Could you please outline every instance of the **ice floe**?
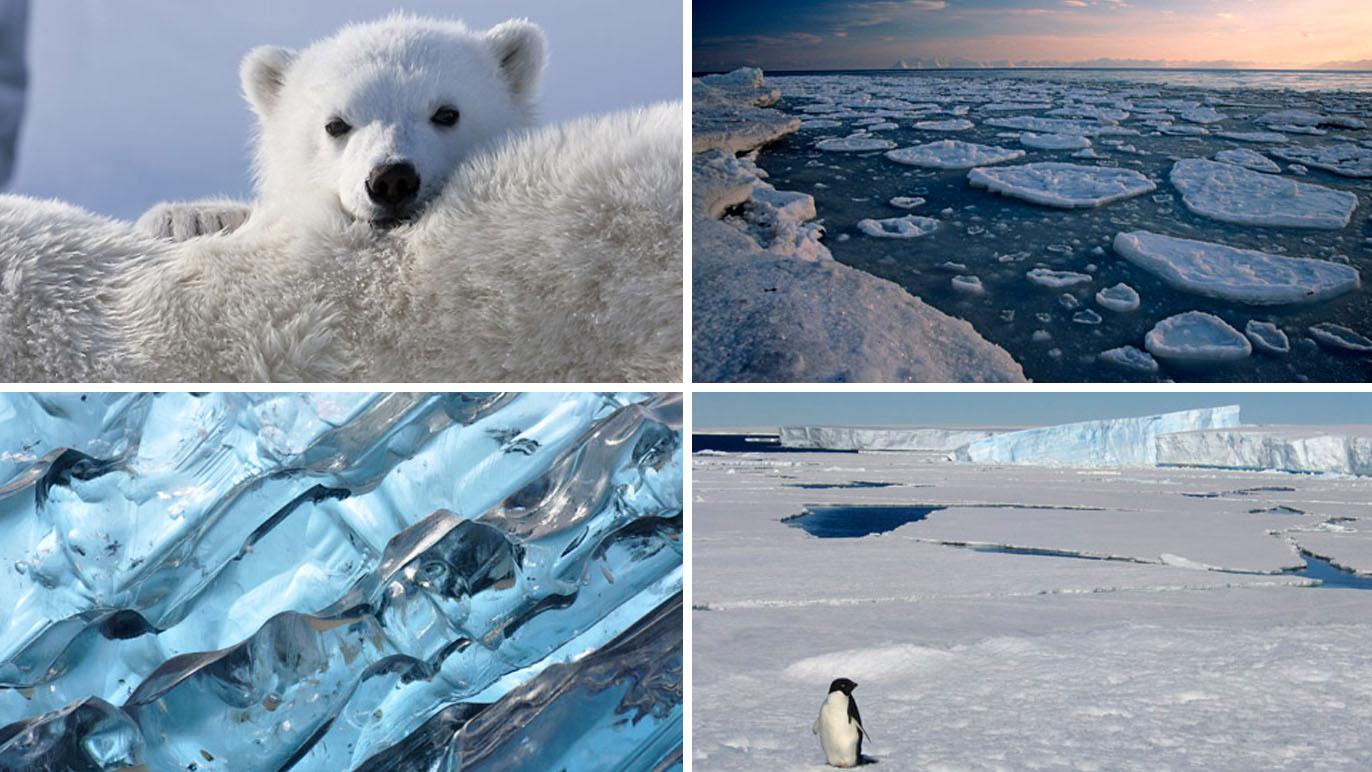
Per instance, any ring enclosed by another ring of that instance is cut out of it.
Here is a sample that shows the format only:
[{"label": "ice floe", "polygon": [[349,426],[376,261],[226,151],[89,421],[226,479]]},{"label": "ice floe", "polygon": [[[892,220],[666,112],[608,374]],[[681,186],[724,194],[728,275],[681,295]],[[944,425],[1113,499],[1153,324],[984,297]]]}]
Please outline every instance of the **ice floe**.
[{"label": "ice floe", "polygon": [[1233,164],[1264,173],[1277,173],[1281,171],[1280,166],[1262,154],[1247,148],[1237,148],[1220,151],[1215,154],[1214,160],[1225,163]]},{"label": "ice floe", "polygon": [[1194,213],[1221,221],[1249,225],[1333,229],[1346,227],[1357,204],[1357,197],[1352,193],[1257,172],[1240,166],[1203,159],[1184,159],[1175,163],[1170,174],[1171,183],[1182,193],[1184,205]]},{"label": "ice floe", "polygon": [[1181,111],[1178,116],[1191,123],[1204,124],[1218,123],[1226,119],[1226,116],[1217,111],[1212,107],[1204,106]]},{"label": "ice floe", "polygon": [[1332,323],[1322,323],[1311,326],[1308,330],[1312,338],[1325,347],[1336,350],[1359,353],[1372,353],[1372,340],[1344,326]]},{"label": "ice floe", "polygon": [[887,151],[884,156],[894,162],[928,168],[945,169],[966,169],[999,163],[1024,157],[1023,150],[967,142],[950,139]]},{"label": "ice floe", "polygon": [[1244,332],[1256,350],[1272,354],[1285,354],[1290,352],[1290,344],[1288,336],[1276,324],[1257,320],[1248,320]]},{"label": "ice floe", "polygon": [[1346,177],[1363,178],[1372,177],[1372,148],[1362,146],[1351,143],[1340,143],[1331,145],[1311,146],[1288,145],[1270,149],[1272,154],[1284,160],[1326,170]]},{"label": "ice floe", "polygon": [[1159,372],[1159,364],[1153,356],[1133,346],[1123,346],[1102,352],[1098,356],[1101,361],[1112,366],[1123,370],[1147,374],[1155,374]]},{"label": "ice floe", "polygon": [[893,238],[915,238],[925,236],[937,230],[939,223],[938,219],[914,215],[908,215],[898,218],[874,219],[870,218],[859,221],[856,226],[865,234],[874,237]]},{"label": "ice floe", "polygon": [[1283,143],[1288,141],[1288,137],[1283,133],[1268,131],[1217,132],[1218,137],[1239,141],[1257,143]]},{"label": "ice floe", "polygon": [[856,152],[886,150],[895,147],[896,143],[890,140],[866,136],[851,136],[853,137],[823,139],[815,143],[816,149],[829,152]]},{"label": "ice floe", "polygon": [[1117,313],[1125,313],[1137,310],[1140,305],[1140,297],[1137,291],[1127,284],[1121,282],[1111,287],[1100,290],[1095,297],[1097,303],[1104,308]]},{"label": "ice floe", "polygon": [[1130,262],[1159,277],[1170,286],[1189,293],[1241,303],[1260,305],[1292,304],[1321,302],[1357,289],[1360,283],[1358,271],[1350,266],[1328,261],[1282,256],[1210,242],[1179,238],[1146,231],[1117,233],[1113,243],[1114,250]]},{"label": "ice floe", "polygon": [[965,294],[977,296],[983,295],[985,291],[983,284],[979,277],[971,275],[959,275],[952,278],[951,285],[954,289]]},{"label": "ice floe", "polygon": [[1137,130],[1095,121],[1031,116],[1016,116],[1007,118],[994,118],[983,121],[988,126],[1040,133],[1073,134],[1093,137],[1107,135],[1138,135]]},{"label": "ice floe", "polygon": [[1026,277],[1035,284],[1052,289],[1061,289],[1091,283],[1093,279],[1092,275],[1070,271],[1059,271],[1041,267],[1032,269],[1026,273]]},{"label": "ice floe", "polygon": [[1310,127],[1333,127],[1351,129],[1366,129],[1366,122],[1350,116],[1340,116],[1322,115],[1299,109],[1288,109],[1280,111],[1263,114],[1256,119],[1258,123]]},{"label": "ice floe", "polygon": [[973,128],[975,124],[969,120],[956,118],[955,119],[924,121],[919,121],[914,124],[915,129],[926,131],[964,131]]},{"label": "ice floe", "polygon": [[926,199],[922,197],[907,197],[899,196],[891,198],[888,202],[891,206],[906,209],[914,209],[926,203]]},{"label": "ice floe", "polygon": [[1046,150],[1074,150],[1083,149],[1091,146],[1091,141],[1088,137],[1078,134],[1069,134],[1035,133],[1026,131],[1019,134],[1019,141],[1027,147]]},{"label": "ice floe", "polygon": [[1154,357],[1178,366],[1197,367],[1223,364],[1247,358],[1251,353],[1252,347],[1248,339],[1217,316],[1199,311],[1189,311],[1169,317],[1159,322],[1145,336],[1145,347]]},{"label": "ice floe", "polygon": [[1144,175],[1131,169],[1089,166],[1058,162],[1040,162],[1007,167],[971,169],[968,176],[970,185],[1042,205],[1067,208],[1094,207],[1144,194],[1156,190],[1156,185]]}]

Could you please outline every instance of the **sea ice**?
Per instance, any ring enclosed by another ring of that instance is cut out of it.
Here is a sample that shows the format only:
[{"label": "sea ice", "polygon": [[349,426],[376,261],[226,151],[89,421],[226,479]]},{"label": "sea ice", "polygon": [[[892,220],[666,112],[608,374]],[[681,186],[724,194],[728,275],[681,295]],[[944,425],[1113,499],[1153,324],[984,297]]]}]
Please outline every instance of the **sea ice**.
[{"label": "sea ice", "polygon": [[1123,346],[1099,353],[1099,359],[1104,362],[1120,369],[1152,375],[1158,373],[1159,366],[1156,360],[1149,354],[1133,346]]},{"label": "sea ice", "polygon": [[1025,131],[1019,135],[1019,141],[1027,147],[1046,150],[1076,150],[1091,147],[1091,141],[1088,137],[1078,134],[1043,134]]},{"label": "sea ice", "polygon": [[1073,134],[1091,137],[1107,135],[1129,136],[1139,134],[1136,130],[1090,120],[1080,120],[1031,116],[1014,116],[1016,117],[987,119],[984,123],[988,126],[1040,133],[1057,134]]},{"label": "sea ice", "polygon": [[898,163],[936,169],[966,169],[999,163],[1020,158],[1026,154],[1023,150],[978,144],[949,139],[887,151],[885,157]]},{"label": "sea ice", "polygon": [[1359,353],[1372,353],[1372,340],[1344,326],[1331,323],[1321,323],[1309,327],[1309,333],[1317,342],[1331,349]]},{"label": "sea ice", "polygon": [[1343,176],[1358,178],[1372,177],[1372,148],[1362,146],[1351,143],[1341,143],[1328,145],[1316,146],[1287,145],[1270,149],[1272,154],[1284,160],[1330,171]]},{"label": "sea ice", "polygon": [[1169,317],[1157,323],[1145,336],[1145,348],[1157,358],[1179,366],[1200,367],[1222,364],[1247,358],[1253,349],[1247,338],[1218,317],[1205,312],[1189,311]]},{"label": "sea ice", "polygon": [[895,147],[896,143],[886,139],[863,136],[823,139],[814,144],[817,150],[833,152],[857,152],[889,149]]},{"label": "sea ice", "polygon": [[1094,207],[1144,194],[1156,190],[1156,185],[1144,175],[1134,170],[1110,167],[1087,166],[1057,162],[1040,162],[1007,167],[972,169],[968,175],[970,185],[1042,205],[1068,208]]},{"label": "sea ice", "polygon": [[1095,298],[1097,303],[1107,309],[1119,313],[1125,313],[1137,310],[1140,305],[1140,297],[1136,290],[1127,284],[1121,282],[1111,287],[1103,289],[1097,292]]},{"label": "sea ice", "polygon": [[889,238],[915,238],[925,236],[936,231],[940,224],[937,219],[913,215],[907,215],[899,218],[875,219],[863,219],[857,223],[858,229],[869,236]]},{"label": "sea ice", "polygon": [[1322,115],[1299,109],[1288,109],[1282,111],[1267,113],[1256,118],[1259,123],[1270,124],[1284,124],[1296,126],[1317,127],[1322,126],[1353,129],[1366,129],[1366,123],[1359,119],[1348,116],[1336,116]]},{"label": "sea ice", "polygon": [[1204,124],[1216,123],[1225,120],[1226,116],[1218,112],[1213,107],[1205,106],[1181,111],[1179,115],[1182,119],[1193,123]]},{"label": "sea ice", "polygon": [[967,119],[956,119],[925,121],[919,121],[914,124],[915,129],[927,131],[963,131],[973,128],[975,124]]},{"label": "sea ice", "polygon": [[913,209],[923,205],[927,201],[922,197],[892,197],[888,203],[892,206],[905,209]]},{"label": "sea ice", "polygon": [[1357,197],[1352,193],[1257,172],[1236,165],[1203,159],[1183,159],[1174,164],[1170,174],[1171,183],[1182,193],[1184,205],[1194,213],[1221,221],[1247,225],[1334,229],[1346,227],[1357,204]]},{"label": "sea ice", "polygon": [[1238,165],[1256,171],[1266,173],[1278,173],[1282,170],[1276,163],[1260,153],[1246,148],[1238,148],[1220,151],[1213,156],[1216,161]]},{"label": "sea ice", "polygon": [[1035,284],[1051,289],[1059,289],[1072,287],[1081,284],[1086,284],[1093,281],[1093,277],[1088,274],[1068,271],[1058,271],[1046,268],[1034,268],[1026,273],[1026,277]]},{"label": "sea ice", "polygon": [[1359,287],[1359,272],[1350,266],[1321,260],[1288,257],[1214,243],[1173,237],[1146,231],[1134,231],[1116,234],[1113,245],[1115,251],[1130,262],[1152,273],[1174,288],[1202,296],[1255,305],[1299,304],[1321,302],[1355,290]]},{"label": "sea ice", "polygon": [[1365,476],[1372,475],[1372,428],[1365,426],[1293,427],[1264,426],[1260,427],[1234,427],[1204,430],[1189,430],[1161,436],[1157,439],[1158,464],[1253,470],[1273,470],[1300,473],[1328,473]]},{"label": "sea ice", "polygon": [[970,443],[956,452],[959,461],[984,464],[1029,464],[1049,466],[1105,467],[1110,466],[1150,466],[1156,463],[1155,438],[1161,434],[1207,428],[1239,426],[1241,409],[1237,406],[1225,406],[1147,416],[1071,423],[1000,434]]},{"label": "sea ice", "polygon": [[951,285],[954,289],[965,294],[977,296],[983,295],[985,291],[983,284],[979,277],[972,275],[960,275],[952,278]]},{"label": "sea ice", "polygon": [[1282,143],[1288,141],[1288,137],[1284,134],[1278,132],[1264,131],[1254,131],[1232,132],[1219,132],[1217,136],[1232,140],[1257,143]]},{"label": "sea ice", "polygon": [[1272,354],[1285,354],[1290,352],[1290,340],[1282,329],[1275,324],[1256,320],[1249,320],[1245,327],[1245,334],[1249,339],[1256,350]]},{"label": "sea ice", "polygon": [[1004,430],[996,429],[962,429],[937,427],[891,428],[828,426],[784,426],[779,429],[782,447],[804,449],[822,449],[842,451],[951,451],[971,442],[989,437]]}]

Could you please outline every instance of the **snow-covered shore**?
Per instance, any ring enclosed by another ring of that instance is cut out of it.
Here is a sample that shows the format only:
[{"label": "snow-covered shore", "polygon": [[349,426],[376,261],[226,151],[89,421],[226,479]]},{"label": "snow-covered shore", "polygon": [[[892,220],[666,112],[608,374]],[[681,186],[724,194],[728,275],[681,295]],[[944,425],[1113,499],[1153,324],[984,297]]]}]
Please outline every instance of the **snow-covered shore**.
[{"label": "snow-covered shore", "polygon": [[780,95],[765,85],[760,70],[746,69],[695,80],[693,119],[693,370],[697,381],[889,382],[894,381],[1025,381],[1021,368],[1006,351],[984,339],[969,323],[947,315],[915,298],[897,285],[836,262],[821,242],[822,226],[815,222],[814,200],[807,194],[775,190],[749,156],[763,145],[799,128],[800,120],[768,108]]}]

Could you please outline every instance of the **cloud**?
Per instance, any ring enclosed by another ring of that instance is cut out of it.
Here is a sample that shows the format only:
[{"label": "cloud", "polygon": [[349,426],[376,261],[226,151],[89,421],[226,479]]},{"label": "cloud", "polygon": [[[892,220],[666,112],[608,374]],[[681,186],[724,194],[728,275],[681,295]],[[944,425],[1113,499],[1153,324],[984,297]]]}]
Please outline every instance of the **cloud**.
[{"label": "cloud", "polygon": [[1087,7],[1088,3],[1083,0],[1062,0],[1063,5],[1074,7]]},{"label": "cloud", "polygon": [[944,10],[947,6],[946,0],[909,0],[909,4],[917,9],[928,10]]}]

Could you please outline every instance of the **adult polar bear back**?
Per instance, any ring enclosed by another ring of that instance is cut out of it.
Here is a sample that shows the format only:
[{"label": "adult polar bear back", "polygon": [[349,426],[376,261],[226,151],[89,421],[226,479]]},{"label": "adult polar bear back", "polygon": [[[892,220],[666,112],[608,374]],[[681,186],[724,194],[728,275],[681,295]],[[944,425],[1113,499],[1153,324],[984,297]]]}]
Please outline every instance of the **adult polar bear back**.
[{"label": "adult polar bear back", "polygon": [[[682,328],[682,106],[674,103],[519,133],[462,165],[416,223],[383,230],[362,222],[287,230],[249,228],[174,244],[135,234],[130,224],[105,220],[70,207],[12,197],[0,198],[0,275],[25,319],[49,320],[38,347],[30,324],[0,330],[0,362],[7,380],[94,381],[641,381],[668,382],[680,379]],[[65,330],[56,321],[65,309],[83,309]],[[93,266],[99,269],[90,277],[72,280]]]}]

